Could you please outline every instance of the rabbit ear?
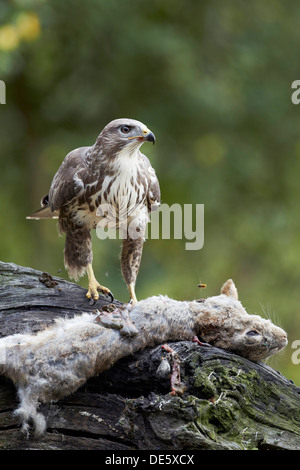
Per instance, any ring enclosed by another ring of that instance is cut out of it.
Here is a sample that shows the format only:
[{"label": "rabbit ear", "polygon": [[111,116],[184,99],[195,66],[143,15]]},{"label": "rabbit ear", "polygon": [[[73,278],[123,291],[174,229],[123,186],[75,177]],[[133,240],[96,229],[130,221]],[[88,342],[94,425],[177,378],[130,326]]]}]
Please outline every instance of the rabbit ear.
[{"label": "rabbit ear", "polygon": [[236,287],[232,279],[228,279],[224,284],[221,289],[221,294],[223,294],[233,298],[237,300],[238,298],[238,292]]}]

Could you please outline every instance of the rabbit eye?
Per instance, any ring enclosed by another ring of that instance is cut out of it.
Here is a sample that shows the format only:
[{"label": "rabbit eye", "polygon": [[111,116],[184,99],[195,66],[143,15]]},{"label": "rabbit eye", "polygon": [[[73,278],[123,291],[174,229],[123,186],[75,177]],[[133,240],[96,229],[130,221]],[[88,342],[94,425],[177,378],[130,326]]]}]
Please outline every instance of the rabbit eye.
[{"label": "rabbit eye", "polygon": [[258,331],[254,330],[251,330],[247,332],[246,335],[249,336],[256,336],[260,334]]}]

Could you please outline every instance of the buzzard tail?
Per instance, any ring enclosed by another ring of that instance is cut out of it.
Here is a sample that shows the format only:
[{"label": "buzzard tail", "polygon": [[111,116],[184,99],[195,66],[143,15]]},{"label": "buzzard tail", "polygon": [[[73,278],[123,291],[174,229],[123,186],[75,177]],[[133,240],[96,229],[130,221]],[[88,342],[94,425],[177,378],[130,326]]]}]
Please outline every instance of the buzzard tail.
[{"label": "buzzard tail", "polygon": [[57,211],[52,212],[49,203],[49,196],[47,195],[42,198],[41,203],[42,208],[38,210],[29,216],[26,217],[26,219],[37,219],[35,220],[50,218],[58,218],[58,214]]},{"label": "buzzard tail", "polygon": [[50,206],[46,205],[48,206],[43,207],[32,214],[26,217],[26,219],[34,219],[38,220],[39,219],[54,218],[58,218],[58,214],[56,212],[52,212],[50,208]]}]

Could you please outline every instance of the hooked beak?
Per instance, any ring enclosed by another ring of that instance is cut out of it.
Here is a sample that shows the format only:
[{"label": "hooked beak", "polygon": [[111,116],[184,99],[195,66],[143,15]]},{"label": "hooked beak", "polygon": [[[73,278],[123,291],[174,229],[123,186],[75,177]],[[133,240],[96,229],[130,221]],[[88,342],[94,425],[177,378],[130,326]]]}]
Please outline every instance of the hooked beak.
[{"label": "hooked beak", "polygon": [[144,136],[146,137],[144,137],[146,141],[151,142],[152,142],[154,146],[155,142],[155,135],[150,131]]},{"label": "hooked beak", "polygon": [[128,137],[129,140],[136,139],[140,141],[145,141],[152,142],[154,146],[155,142],[155,135],[149,129],[145,129],[144,131],[143,129],[142,135],[135,136],[131,137]]}]

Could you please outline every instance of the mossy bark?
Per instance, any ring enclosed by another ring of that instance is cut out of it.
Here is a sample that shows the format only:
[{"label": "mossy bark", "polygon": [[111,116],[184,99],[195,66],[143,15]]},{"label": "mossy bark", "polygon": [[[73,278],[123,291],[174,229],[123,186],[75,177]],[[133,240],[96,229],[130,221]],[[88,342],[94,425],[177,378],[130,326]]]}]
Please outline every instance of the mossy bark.
[{"label": "mossy bark", "polygon": [[[0,449],[100,449],[115,450],[146,449],[177,450],[228,449],[232,450],[253,449],[300,449],[300,389],[264,363],[255,363],[220,349],[204,347],[192,342],[183,341],[169,344],[179,359],[183,394],[171,395],[170,374],[167,370],[161,372],[162,357],[172,367],[173,358],[162,346],[141,351],[132,356],[122,359],[108,371],[90,380],[77,392],[55,404],[41,405],[40,409],[47,417],[47,430],[44,436],[38,439],[24,437],[20,431],[20,424],[12,412],[17,406],[16,391],[12,383],[4,377],[0,377]],[[64,280],[45,275],[35,270],[6,263],[0,263],[0,336],[27,331],[37,331],[52,323],[59,316],[71,316],[82,311],[91,311],[109,303],[109,299],[102,298],[95,306],[86,301],[84,289]]]}]

